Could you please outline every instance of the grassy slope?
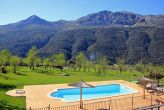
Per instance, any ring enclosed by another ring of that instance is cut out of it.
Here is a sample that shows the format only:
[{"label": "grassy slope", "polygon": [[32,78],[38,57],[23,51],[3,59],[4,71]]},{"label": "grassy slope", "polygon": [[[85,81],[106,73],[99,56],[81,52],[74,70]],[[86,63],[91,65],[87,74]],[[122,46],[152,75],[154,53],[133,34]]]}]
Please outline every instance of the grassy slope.
[{"label": "grassy slope", "polygon": [[[18,73],[19,75],[12,73],[11,67],[8,67],[9,73],[2,76],[8,78],[6,79],[0,77],[0,83],[2,83],[8,85],[13,85],[18,86],[18,84],[20,89],[22,85],[29,85],[46,84],[65,83],[76,82],[82,79],[86,81],[92,81],[111,80],[125,80],[129,81],[134,80],[142,75],[141,73],[134,71],[128,71],[120,73],[119,74],[116,70],[108,69],[108,71],[104,74],[100,76],[97,76],[95,72],[92,69],[92,72],[84,72],[74,71],[71,69],[69,69],[65,71],[63,71],[63,73],[67,73],[71,75],[69,76],[61,76],[60,73],[62,73],[60,70],[56,69],[54,69],[50,72],[45,71],[43,67],[41,68],[36,69],[35,71],[31,71],[29,68],[25,67],[20,67],[18,71]],[[8,104],[21,107],[25,107],[25,98],[23,97],[12,97],[5,95],[5,92],[8,90],[4,90],[0,89],[0,101],[4,99],[7,103]],[[164,80],[161,81],[164,83]],[[135,75],[135,76],[133,75],[134,73]]]}]

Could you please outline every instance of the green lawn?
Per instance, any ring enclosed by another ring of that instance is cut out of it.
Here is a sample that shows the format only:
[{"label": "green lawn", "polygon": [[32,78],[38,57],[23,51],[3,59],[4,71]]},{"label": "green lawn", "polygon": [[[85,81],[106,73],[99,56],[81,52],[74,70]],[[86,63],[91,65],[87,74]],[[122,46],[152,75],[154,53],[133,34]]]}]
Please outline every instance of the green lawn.
[{"label": "green lawn", "polygon": [[[24,84],[25,85],[33,85],[46,84],[50,84],[65,83],[76,82],[82,79],[85,81],[94,81],[113,80],[125,80],[129,81],[136,80],[136,78],[140,77],[143,75],[141,73],[134,71],[136,70],[129,71],[125,71],[121,73],[120,74],[117,70],[109,69],[108,69],[106,73],[99,76],[92,70],[91,72],[76,71],[72,69],[63,70],[65,71],[61,72],[60,70],[56,69],[52,69],[52,71],[45,71],[43,66],[33,71],[31,70],[27,67],[19,67],[18,74],[16,74],[12,73],[11,67],[7,67],[8,73],[9,74],[1,74],[0,81],[0,87],[1,85],[0,92],[0,101],[2,101],[9,105],[15,106],[18,107],[25,107],[25,98],[23,97],[12,97],[5,95],[5,92],[16,87],[18,88],[22,88]],[[70,75],[71,76],[61,76],[60,73],[66,73]],[[160,82],[164,83],[164,79]]]}]

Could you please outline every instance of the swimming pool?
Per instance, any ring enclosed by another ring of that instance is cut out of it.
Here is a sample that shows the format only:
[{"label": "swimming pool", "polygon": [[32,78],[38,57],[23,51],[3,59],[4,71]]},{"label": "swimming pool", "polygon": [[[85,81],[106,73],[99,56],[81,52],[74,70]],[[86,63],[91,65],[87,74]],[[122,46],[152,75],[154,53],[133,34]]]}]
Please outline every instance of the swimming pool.
[{"label": "swimming pool", "polygon": [[[95,99],[100,98],[114,96],[122,95],[127,94],[137,93],[138,91],[123,85],[119,84],[109,84],[107,85],[102,85],[96,86],[93,88],[83,88],[83,100]],[[70,102],[75,101],[79,101],[80,95],[79,97],[80,93],[80,89],[78,88],[68,88],[64,89],[58,89],[57,91],[50,93],[50,96],[56,99],[62,99],[62,101]]]}]

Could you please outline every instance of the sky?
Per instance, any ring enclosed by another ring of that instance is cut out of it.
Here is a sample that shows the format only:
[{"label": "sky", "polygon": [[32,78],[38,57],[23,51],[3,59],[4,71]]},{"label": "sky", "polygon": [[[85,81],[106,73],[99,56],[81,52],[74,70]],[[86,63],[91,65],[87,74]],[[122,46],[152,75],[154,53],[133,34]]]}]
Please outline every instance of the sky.
[{"label": "sky", "polygon": [[91,13],[95,13],[100,11],[107,10],[115,12],[118,11],[127,11],[141,14],[145,15],[152,14],[156,15],[159,14],[164,14],[164,0],[0,0],[0,25],[2,25],[16,22],[27,18],[32,15],[36,15],[48,21],[55,21],[63,19],[64,20],[73,20]]}]

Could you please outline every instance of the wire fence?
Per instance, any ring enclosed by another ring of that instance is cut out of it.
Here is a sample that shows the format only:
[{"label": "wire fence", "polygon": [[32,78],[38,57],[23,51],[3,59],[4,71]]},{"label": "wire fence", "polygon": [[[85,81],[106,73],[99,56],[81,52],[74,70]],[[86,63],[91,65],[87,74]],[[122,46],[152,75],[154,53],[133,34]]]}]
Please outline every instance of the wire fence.
[{"label": "wire fence", "polygon": [[[132,96],[124,98],[120,98],[118,99],[114,97],[113,99],[113,97],[108,100],[96,102],[88,103],[84,103],[83,105],[83,109],[80,109],[80,104],[64,106],[55,107],[51,107],[51,105],[46,106],[48,107],[40,108],[31,108],[31,107],[25,110],[147,110],[143,108],[150,107],[148,108],[153,107],[155,107],[150,109],[151,110],[160,110],[159,108],[163,106],[164,108],[164,105],[159,105],[159,104],[155,99],[154,97],[153,99],[153,95],[147,95],[144,99],[143,96]],[[159,106],[157,107],[154,106]]]}]

